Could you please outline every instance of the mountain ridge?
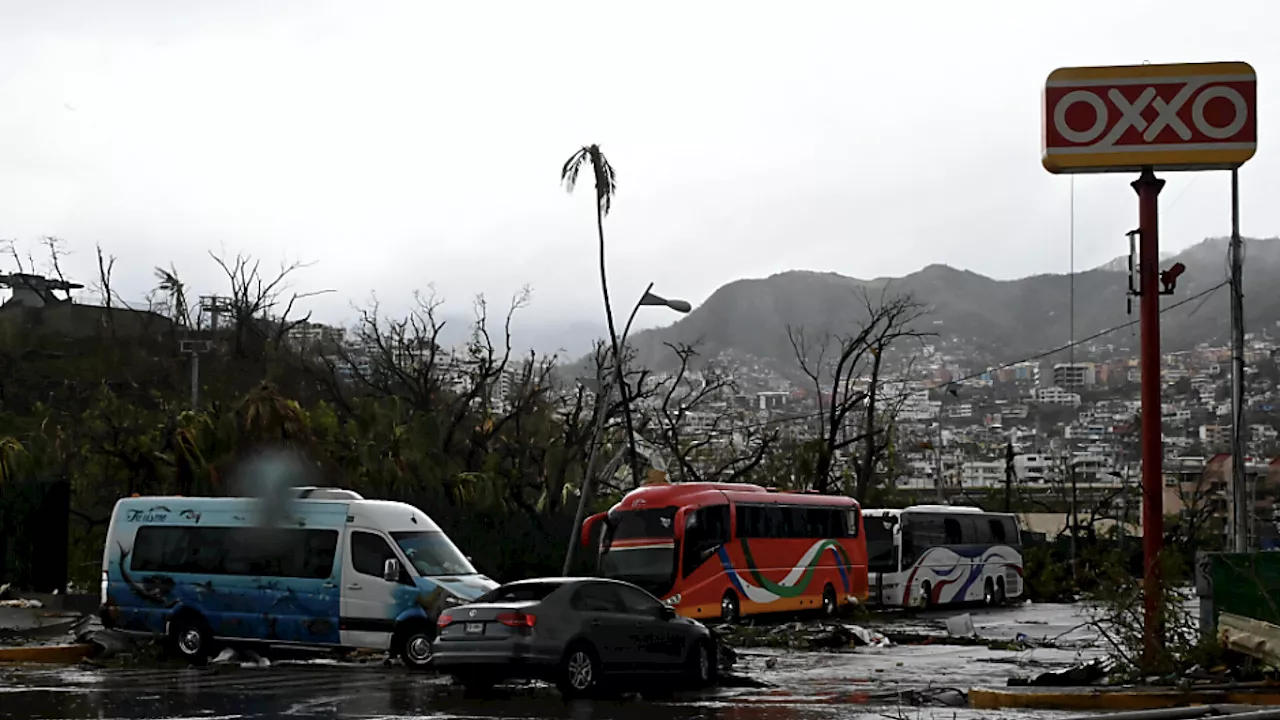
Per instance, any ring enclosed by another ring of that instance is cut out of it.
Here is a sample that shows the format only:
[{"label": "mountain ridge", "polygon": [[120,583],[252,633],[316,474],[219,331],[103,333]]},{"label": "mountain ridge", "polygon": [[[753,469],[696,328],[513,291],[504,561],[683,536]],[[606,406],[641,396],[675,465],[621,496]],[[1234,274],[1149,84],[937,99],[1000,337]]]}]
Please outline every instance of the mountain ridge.
[{"label": "mountain ridge", "polygon": [[[1049,273],[1002,281],[971,271],[935,263],[900,278],[882,277],[866,280],[827,271],[789,270],[761,278],[745,278],[729,282],[711,294],[706,301],[672,325],[638,332],[628,342],[642,365],[661,368],[670,362],[666,343],[694,344],[705,357],[727,350],[782,363],[795,363],[785,328],[803,326],[810,335],[851,332],[864,319],[856,310],[858,289],[909,295],[930,309],[926,329],[937,333],[941,341],[951,342],[996,361],[1007,361],[1065,345],[1073,337],[1080,339],[1137,319],[1135,301],[1133,315],[1126,315],[1127,256],[1073,275]],[[1162,260],[1162,268],[1179,261],[1187,265],[1173,296],[1161,297],[1165,308],[1217,287],[1201,301],[1168,310],[1162,317],[1162,345],[1168,352],[1227,339],[1228,294],[1225,290],[1227,238],[1209,238]],[[1280,280],[1280,239],[1247,239],[1244,277],[1246,331],[1274,328],[1280,319],[1280,298],[1267,291]],[[1115,333],[1117,347],[1136,347],[1136,325],[1132,333]],[[1073,278],[1075,302],[1073,324],[1070,301]]]}]

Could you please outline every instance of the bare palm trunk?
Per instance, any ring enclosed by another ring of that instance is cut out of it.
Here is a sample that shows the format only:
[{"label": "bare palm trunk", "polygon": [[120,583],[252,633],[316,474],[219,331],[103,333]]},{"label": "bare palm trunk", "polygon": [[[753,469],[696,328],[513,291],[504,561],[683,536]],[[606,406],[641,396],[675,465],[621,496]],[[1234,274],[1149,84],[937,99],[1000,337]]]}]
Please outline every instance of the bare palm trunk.
[{"label": "bare palm trunk", "polygon": [[633,485],[638,487],[640,483],[640,476],[628,390],[625,379],[624,360],[618,337],[612,312],[607,281],[605,246],[603,227],[603,209],[597,201],[597,220],[599,243],[599,261],[601,282],[608,328],[610,335],[617,384],[623,408],[624,418],[628,441],[629,461],[632,475]]},{"label": "bare palm trunk", "polygon": [[855,497],[860,503],[866,502],[868,493],[879,456],[878,447],[879,438],[875,422],[877,395],[883,348],[877,348],[873,356],[871,378],[871,383],[865,401],[864,425],[862,431],[865,435],[863,460],[858,467],[858,476],[856,480]]}]

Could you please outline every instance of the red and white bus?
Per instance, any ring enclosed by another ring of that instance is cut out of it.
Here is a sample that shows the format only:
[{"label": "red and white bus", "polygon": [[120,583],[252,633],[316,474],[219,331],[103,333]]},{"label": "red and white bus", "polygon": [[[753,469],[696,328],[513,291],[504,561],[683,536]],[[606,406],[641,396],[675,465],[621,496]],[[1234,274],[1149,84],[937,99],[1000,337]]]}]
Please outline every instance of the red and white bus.
[{"label": "red and white bus", "polygon": [[846,497],[780,492],[749,484],[684,483],[650,485],[633,490],[609,511],[589,517],[582,527],[581,542],[588,546],[596,525],[601,525],[598,565],[601,576],[629,581],[649,590],[685,617],[734,621],[746,615],[819,609],[832,616],[844,606],[866,602],[868,591],[867,558],[859,503]]}]

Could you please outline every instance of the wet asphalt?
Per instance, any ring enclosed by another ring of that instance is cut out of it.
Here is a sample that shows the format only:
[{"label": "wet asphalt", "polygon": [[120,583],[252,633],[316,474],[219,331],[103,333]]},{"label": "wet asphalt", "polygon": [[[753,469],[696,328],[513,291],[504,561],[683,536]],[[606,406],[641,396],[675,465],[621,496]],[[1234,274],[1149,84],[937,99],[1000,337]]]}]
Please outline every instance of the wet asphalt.
[{"label": "wet asphalt", "polygon": [[[214,666],[205,668],[92,669],[57,667],[0,667],[0,718],[157,719],[247,720],[261,718],[550,718],[642,720],[709,718],[732,720],[815,720],[819,718],[956,718],[1070,718],[1070,714],[974,711],[960,707],[920,706],[915,703],[944,699],[953,690],[1004,685],[1009,677],[1062,667],[1097,654],[1092,637],[1081,635],[1079,607],[1040,605],[970,612],[975,627],[983,637],[1010,639],[1021,633],[1033,638],[1058,637],[1061,647],[1010,651],[936,643],[820,653],[760,649],[741,651],[735,672],[752,682],[693,694],[658,692],[603,701],[564,702],[552,688],[535,684],[504,686],[483,697],[469,697],[444,678],[377,663],[356,664],[321,661],[276,664],[269,667]],[[887,629],[945,636],[940,626],[953,611],[928,615],[891,617],[878,624]]]}]

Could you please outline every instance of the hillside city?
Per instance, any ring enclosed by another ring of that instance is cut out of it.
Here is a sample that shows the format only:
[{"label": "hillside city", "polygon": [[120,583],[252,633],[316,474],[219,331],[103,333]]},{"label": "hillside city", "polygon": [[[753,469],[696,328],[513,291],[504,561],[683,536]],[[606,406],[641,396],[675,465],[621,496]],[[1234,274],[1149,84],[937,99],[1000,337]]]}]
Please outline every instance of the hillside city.
[{"label": "hillside city", "polygon": [[[1123,523],[1133,532],[1140,521],[1138,358],[1101,341],[1075,347],[1073,362],[1061,362],[1058,357],[987,366],[942,342],[922,346],[905,372],[885,375],[878,383],[892,430],[894,452],[879,464],[877,472],[904,496],[926,500],[1000,495],[1013,485],[1021,498],[1037,498],[1047,512],[1036,532],[1059,533],[1070,512],[1104,514]],[[1163,354],[1164,405],[1163,416],[1167,514],[1202,513],[1222,532],[1231,509],[1224,489],[1230,478],[1230,347],[1204,344],[1192,350]],[[677,382],[700,403],[680,413],[680,430],[685,437],[707,436],[709,445],[752,442],[742,434],[746,428],[777,427],[788,440],[801,444],[821,432],[814,389],[778,368],[778,364],[724,351],[712,361],[729,381],[704,393],[711,381],[698,369],[653,373],[656,385]],[[1276,423],[1280,406],[1280,372],[1274,358],[1280,342],[1263,333],[1246,335],[1247,413],[1251,417],[1246,474],[1256,513],[1252,523],[1259,542],[1271,543],[1277,534],[1272,506],[1275,489],[1280,486],[1280,436]],[[295,346],[343,345],[366,371],[370,352],[341,328],[309,323],[289,331]],[[437,363],[457,387],[467,382],[462,350],[454,350]],[[493,387],[491,401],[501,404],[522,371],[513,364]],[[850,433],[859,432],[861,415],[849,416]],[[848,452],[837,454],[836,464],[849,470]],[[654,396],[635,399],[640,408],[656,403]]]}]

